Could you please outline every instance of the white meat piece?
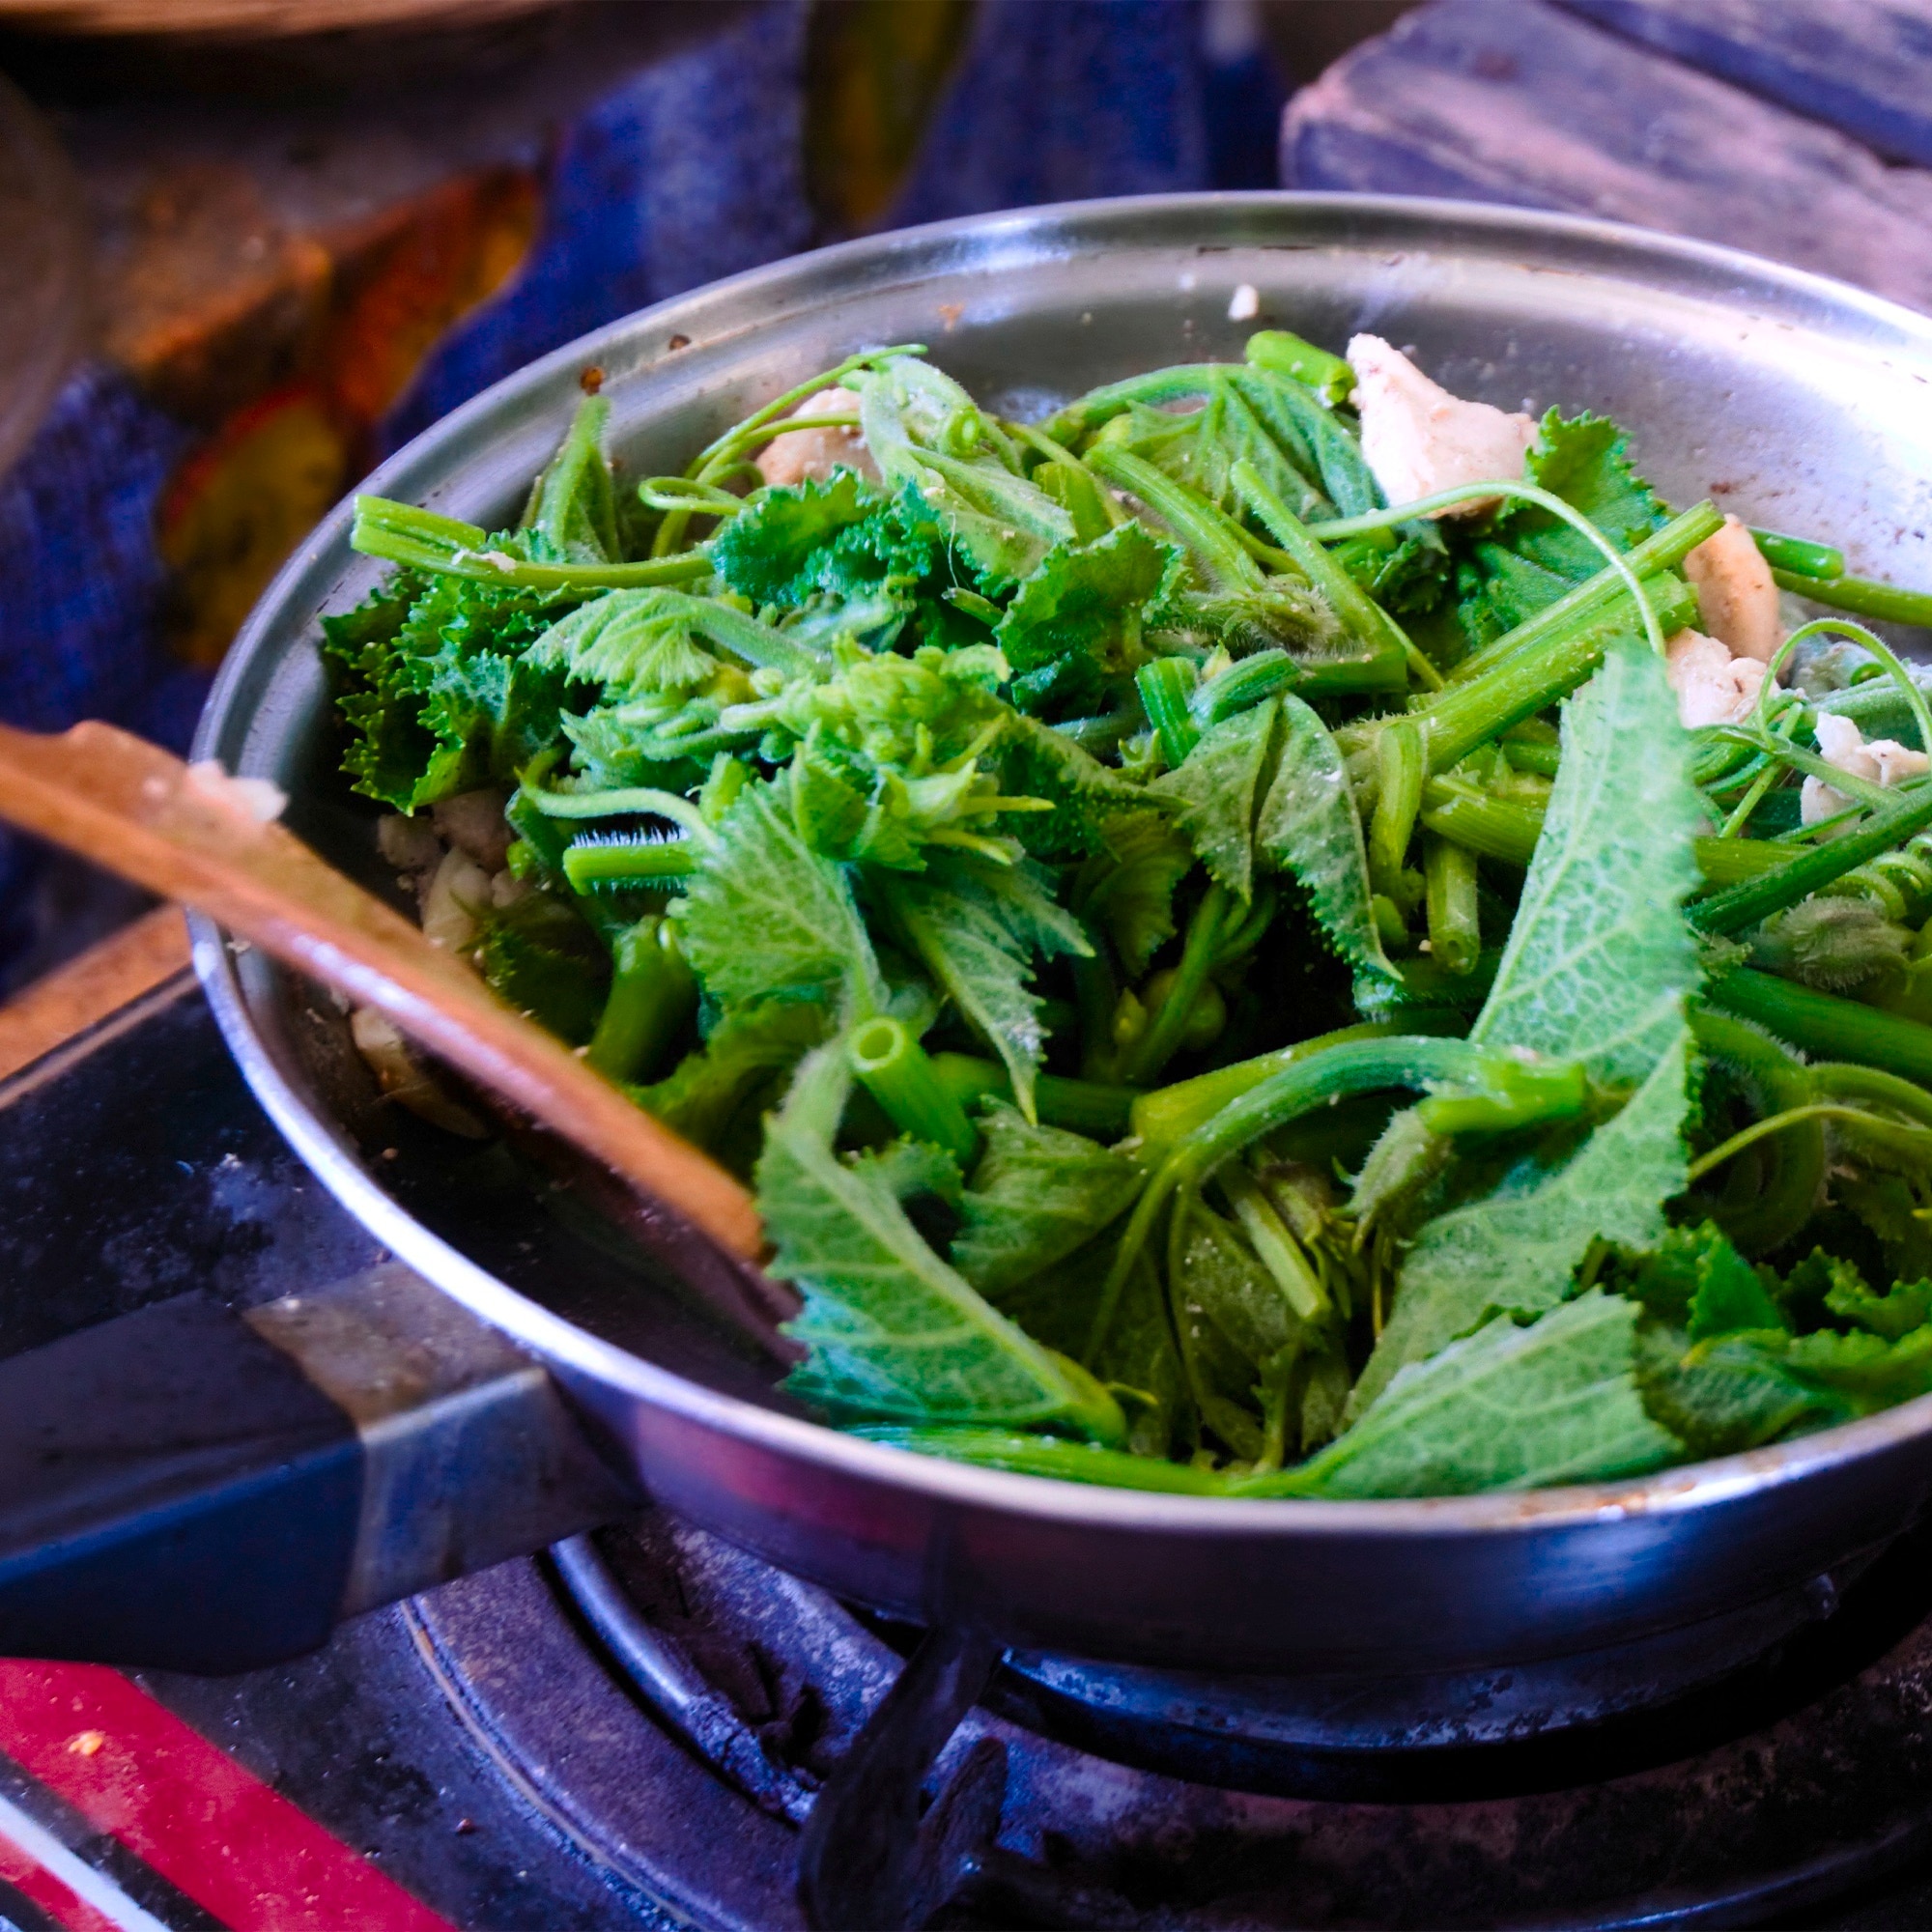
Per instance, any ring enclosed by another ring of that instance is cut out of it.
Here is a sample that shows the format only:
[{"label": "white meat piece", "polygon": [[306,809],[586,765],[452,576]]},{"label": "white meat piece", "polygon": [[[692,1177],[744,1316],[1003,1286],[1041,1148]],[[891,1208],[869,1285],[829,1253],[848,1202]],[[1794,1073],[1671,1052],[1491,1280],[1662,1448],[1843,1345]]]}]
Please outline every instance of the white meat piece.
[{"label": "white meat piece", "polygon": [[[855,427],[805,430],[783,433],[770,440],[754,461],[764,484],[792,486],[808,479],[826,481],[837,467],[844,467],[872,481],[880,475],[860,429]],[[861,399],[854,391],[835,385],[805,399],[792,413],[802,417],[859,413]]]},{"label": "white meat piece", "polygon": [[287,794],[271,781],[261,777],[230,777],[216,758],[192,761],[186,768],[185,786],[203,799],[230,812],[256,823],[270,823],[279,818],[287,804]]},{"label": "white meat piece", "polygon": [[431,1123],[469,1138],[484,1138],[489,1130],[471,1112],[447,1093],[418,1059],[411,1045],[387,1015],[373,1007],[360,1007],[351,1014],[350,1028],[353,1044],[385,1095]]},{"label": "white meat piece", "polygon": [[1696,591],[1703,623],[1709,634],[1721,639],[1737,657],[1770,663],[1783,638],[1778,590],[1768,564],[1747,527],[1736,515],[1727,515],[1719,531],[1691,550],[1684,559],[1683,570]]},{"label": "white meat piece", "polygon": [[420,923],[424,935],[435,945],[458,953],[465,953],[478,938],[477,915],[492,904],[492,876],[460,848],[450,850],[422,887]]},{"label": "white meat piece", "polygon": [[424,819],[389,812],[380,818],[377,825],[377,847],[382,857],[400,873],[414,874],[433,870],[442,860],[444,849],[432,825]]},{"label": "white meat piece", "polygon": [[[1520,479],[1524,456],[1537,438],[1537,423],[1525,413],[1508,413],[1490,405],[1454,397],[1384,339],[1364,333],[1351,339],[1346,356],[1356,376],[1355,403],[1361,416],[1361,453],[1392,508],[1455,486],[1483,481]],[[1494,506],[1492,497],[1435,513],[1439,516],[1475,514]]]},{"label": "white meat piece", "polygon": [[1687,729],[1743,720],[1755,704],[1765,672],[1764,666],[1750,660],[1734,658],[1722,641],[1692,629],[1684,629],[1666,640],[1666,679],[1678,699],[1680,719]]},{"label": "white meat piece", "polygon": [[[1840,715],[1821,712],[1817,717],[1814,729],[1820,753],[1830,764],[1853,776],[1888,788],[1932,769],[1932,758],[1890,739],[1865,742],[1855,721]],[[1801,793],[1801,822],[1811,825],[1846,810],[1853,801],[1820,779],[1807,776]]]},{"label": "white meat piece", "polygon": [[502,813],[506,799],[499,790],[484,788],[440,800],[431,806],[431,817],[436,831],[445,843],[465,853],[491,873],[501,868],[514,836]]}]

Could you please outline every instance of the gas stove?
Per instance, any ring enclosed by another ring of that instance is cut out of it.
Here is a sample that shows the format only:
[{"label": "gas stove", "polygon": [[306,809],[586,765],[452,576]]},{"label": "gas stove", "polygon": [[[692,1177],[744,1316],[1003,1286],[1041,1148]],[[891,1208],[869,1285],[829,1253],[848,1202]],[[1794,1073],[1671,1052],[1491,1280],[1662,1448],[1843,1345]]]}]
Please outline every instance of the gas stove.
[{"label": "gas stove", "polygon": [[[525,1930],[840,1925],[1214,1927],[1760,1924],[1906,1925],[1932,1922],[1932,1542],[1916,1535],[1867,1564],[1700,1630],[1528,1669],[1426,1680],[1230,1679],[1013,1654],[880,1620],[653,1510],[351,1622],[312,1657],[230,1678],[0,1664],[0,1920],[16,1926],[435,1924]],[[0,1356],[201,1286],[242,1307],[342,1279],[381,1258],[291,1156],[241,1085],[190,981],[178,976],[11,1078],[0,1091]],[[156,1739],[115,1810],[98,1769],[125,1741],[94,1702]],[[247,1894],[248,1873],[327,1870],[329,1847],[349,1890]],[[387,1906],[344,1904],[369,1870],[391,1879]]]}]

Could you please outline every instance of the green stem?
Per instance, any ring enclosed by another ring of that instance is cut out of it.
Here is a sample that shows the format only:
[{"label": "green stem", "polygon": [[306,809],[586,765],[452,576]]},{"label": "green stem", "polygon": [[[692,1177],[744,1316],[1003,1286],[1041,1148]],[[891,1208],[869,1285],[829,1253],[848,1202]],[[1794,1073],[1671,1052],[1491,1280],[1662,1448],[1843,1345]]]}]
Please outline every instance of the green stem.
[{"label": "green stem", "polygon": [[1752,526],[1749,532],[1764,559],[1774,567],[1809,582],[1840,580],[1845,573],[1845,557],[1839,549]]},{"label": "green stem", "polygon": [[1500,747],[1512,769],[1555,780],[1560,768],[1560,746],[1553,744],[1528,743],[1505,740]]},{"label": "green stem", "polygon": [[[923,354],[923,345],[903,345],[859,353],[834,368],[791,388],[724,433],[697,454],[686,470],[687,478],[705,484],[718,484],[766,428],[778,423],[777,433],[783,433],[779,420],[789,410],[825,387],[837,385],[851,373],[895,355]],[[664,517],[653,541],[653,555],[666,555],[683,542],[692,513],[691,509],[673,509]]]},{"label": "green stem", "polygon": [[867,1426],[850,1432],[868,1440],[978,1467],[1029,1476],[1160,1493],[1226,1497],[1231,1492],[1229,1475],[1213,1469],[1140,1454],[1098,1448],[1061,1437],[975,1426]]},{"label": "green stem", "polygon": [[697,856],[689,841],[682,839],[617,839],[575,842],[562,853],[562,868],[573,890],[583,892],[597,887],[660,886],[688,876],[697,869]]},{"label": "green stem", "polygon": [[1224,513],[1134,453],[1103,441],[1087,452],[1086,465],[1115,486],[1131,492],[1172,529],[1202,569],[1229,587],[1260,588],[1266,579],[1239,540],[1236,527]]},{"label": "green stem", "polygon": [[1856,1121],[1893,1131],[1922,1133],[1927,1147],[1932,1149],[1932,1132],[1922,1129],[1901,1129],[1897,1122],[1888,1121],[1861,1108],[1838,1102],[1809,1102],[1758,1121],[1690,1163],[1686,1178],[1691,1184],[1759,1141],[1807,1122],[1828,1120]]},{"label": "green stem", "polygon": [[1762,1027],[1776,1038],[1805,1053],[1877,1067],[1932,1086],[1932,1027],[1850,1000],[1741,967],[1711,980],[1704,996],[1713,1006]]},{"label": "green stem", "polygon": [[1283,1293],[1297,1316],[1304,1321],[1319,1321],[1328,1314],[1332,1305],[1304,1251],[1254,1177],[1240,1163],[1231,1163],[1219,1177],[1221,1186],[1256,1254]]},{"label": "green stem", "polygon": [[1463,974],[1473,970],[1481,950],[1478,909],[1476,858],[1466,847],[1432,834],[1425,838],[1426,909],[1432,959],[1449,973]]},{"label": "green stem", "polygon": [[[1920,749],[1932,750],[1932,707],[1928,707],[1927,696],[1902,662],[1884,640],[1861,625],[1843,617],[1813,620],[1790,635],[1778,655],[1780,659],[1797,641],[1813,635],[1833,633],[1848,636],[1878,659],[1904,698],[1918,733]],[[1764,681],[1769,685],[1776,666]],[[1760,706],[1764,697],[1760,690]]]},{"label": "green stem", "polygon": [[1137,1157],[1149,1168],[1157,1167],[1177,1144],[1234,1101],[1279,1073],[1335,1046],[1357,1041],[1385,1039],[1414,1027],[1406,1015],[1403,1020],[1366,1023],[1325,1034],[1138,1095],[1131,1105],[1130,1131],[1140,1144]]},{"label": "green stem", "polygon": [[1154,407],[1192,396],[1209,396],[1229,374],[1228,364],[1176,365],[1099,387],[1079,398],[1039,426],[1043,434],[1060,444],[1069,446],[1094,428],[1137,402]]},{"label": "green stem", "polygon": [[[1425,830],[1460,844],[1479,856],[1523,868],[1530,863],[1546,813],[1538,804],[1498,798],[1452,776],[1432,778],[1424,783],[1419,820]],[[1709,886],[1725,887],[1774,872],[1790,862],[1791,848],[1772,841],[1724,837],[1697,837],[1692,841],[1693,854]]]},{"label": "green stem", "polygon": [[1820,1062],[1807,1069],[1808,1082],[1819,1092],[1837,1097],[1848,1095],[1888,1106],[1932,1127],[1932,1094],[1917,1083],[1880,1069],[1848,1063]]},{"label": "green stem", "polygon": [[676,794],[650,787],[631,787],[581,792],[551,791],[526,782],[523,795],[535,810],[546,817],[567,820],[593,819],[610,816],[648,814],[668,817],[704,843],[715,845],[719,840],[697,806]]},{"label": "green stem", "polygon": [[858,1078],[900,1131],[952,1154],[962,1172],[970,1171],[979,1150],[979,1133],[960,1102],[939,1075],[923,1047],[903,1022],[891,1016],[862,1022],[848,1037],[847,1058]]},{"label": "green stem", "polygon": [[1786,863],[1790,848],[1769,840],[1699,836],[1692,839],[1692,853],[1708,885],[1720,888],[1768,874]]},{"label": "green stem", "polygon": [[[1630,635],[1630,620],[1617,611],[1597,611],[1572,628],[1549,631],[1493,665],[1482,677],[1463,682],[1452,680],[1441,693],[1412,703],[1408,714],[1424,730],[1430,770],[1438,773],[1460,762],[1469,752],[1569,694],[1594,674],[1614,639]],[[1347,732],[1348,748],[1374,736],[1379,726],[1371,725]],[[1643,606],[1647,628],[1659,628],[1658,614],[1647,599]],[[1671,580],[1672,595],[1688,595],[1683,586]]]},{"label": "green stem", "polygon": [[1136,683],[1148,720],[1157,732],[1169,768],[1178,768],[1199,741],[1200,733],[1188,705],[1199,676],[1191,660],[1168,656],[1146,665],[1136,673]]},{"label": "green stem", "polygon": [[1083,1358],[1091,1364],[1105,1339],[1125,1282],[1159,1217],[1175,1195],[1197,1188],[1215,1169],[1254,1140],[1315,1109],[1364,1093],[1392,1088],[1432,1089],[1441,1084],[1492,1096],[1507,1108],[1515,1125],[1538,1119],[1576,1118],[1587,1095],[1579,1070],[1570,1064],[1527,1065],[1503,1051],[1480,1047],[1462,1039],[1393,1036],[1336,1043],[1288,1065],[1241,1094],[1177,1141],[1151,1174],[1133,1211],[1103,1289]]},{"label": "green stem", "polygon": [[637,487],[638,499],[646,507],[663,512],[679,511],[724,517],[734,516],[745,507],[745,499],[716,486],[679,477],[655,477],[641,480]]},{"label": "green stem", "polygon": [[924,355],[925,345],[905,344],[856,353],[834,367],[797,384],[738,422],[703,448],[688,467],[686,476],[704,480],[713,463],[730,460],[749,435],[777,420],[801,402],[827,387],[838,386],[845,376],[895,356]]},{"label": "green stem", "polygon": [[1810,601],[1880,621],[1888,621],[1918,627],[1932,627],[1932,593],[1916,591],[1860,577],[1843,576],[1833,581],[1825,581],[1774,567],[1773,576],[1779,586]]},{"label": "green stem", "polygon": [[536,483],[530,525],[556,550],[563,551],[573,534],[574,520],[580,517],[591,527],[606,557],[616,558],[618,547],[611,474],[602,452],[602,437],[610,416],[610,403],[602,397],[589,396],[580,405],[565,441]]},{"label": "green stem", "polygon": [[[1577,625],[1591,625],[1614,611],[1626,595],[1622,581],[1600,572],[1464,660],[1448,674],[1451,686],[1473,681],[1509,658]],[[1707,500],[1681,514],[1626,554],[1625,561],[1639,578],[1648,579],[1680,565],[1688,553],[1722,527],[1722,515]]]},{"label": "green stem", "polygon": [[355,497],[351,545],[360,554],[415,569],[496,584],[541,590],[582,591],[586,596],[605,589],[673,584],[710,575],[712,566],[701,551],[663,555],[644,562],[582,563],[531,562],[492,548],[489,533],[482,528],[387,499],[363,496]]},{"label": "green stem", "polygon": [[1529,866],[1546,813],[1537,806],[1502,799],[1451,778],[1431,777],[1422,787],[1419,819],[1425,830],[1479,855],[1522,868]]},{"label": "green stem", "polygon": [[1372,882],[1377,893],[1395,897],[1422,799],[1424,777],[1424,753],[1421,734],[1410,718],[1393,718],[1378,737],[1378,794],[1370,824],[1367,850]]},{"label": "green stem", "polygon": [[1845,772],[1815,753],[1763,734],[1748,726],[1720,724],[1705,728],[1749,747],[1776,763],[1826,783],[1845,796],[1871,807],[1888,802],[1887,788],[1872,781]]},{"label": "green stem", "polygon": [[1776,869],[1720,891],[1688,908],[1687,917],[1697,931],[1723,936],[1740,932],[1806,897],[1857,867],[1898,844],[1932,822],[1932,781],[1919,781],[1874,810],[1861,826],[1823,844],[1799,850],[1799,855]]},{"label": "green stem", "polygon": [[1762,769],[1747,787],[1739,802],[1729,814],[1717,836],[1721,840],[1728,840],[1741,836],[1764,797],[1782,775],[1781,767],[1774,760],[1766,759]]},{"label": "green stem", "polygon": [[[1769,1253],[1793,1237],[1815,1211],[1825,1172],[1826,1151],[1822,1130],[1814,1123],[1778,1135],[1766,1149],[1757,1173],[1737,1176],[1722,1193],[1708,1197],[1711,1213],[1746,1254]],[[1697,1048],[1706,1058],[1743,1077],[1751,1105],[1761,1114],[1786,1111],[1815,1099],[1810,1073],[1797,1058],[1765,1032],[1699,1003],[1688,1014]]]},{"label": "green stem", "polygon": [[1637,605],[1651,647],[1661,658],[1664,651],[1664,639],[1630,560],[1584,515],[1556,495],[1525,482],[1502,480],[1459,485],[1396,508],[1310,526],[1308,535],[1327,542],[1427,516],[1441,510],[1498,497],[1531,504],[1562,520],[1596,549]]},{"label": "green stem", "polygon": [[1147,1031],[1125,1055],[1120,1075],[1123,1084],[1140,1088],[1156,1078],[1181,1043],[1195,1002],[1213,964],[1218,940],[1231,905],[1231,895],[1218,881],[1208,885],[1189,923],[1181,958],[1169,990],[1152,1016]]},{"label": "green stem", "polygon": [[1245,358],[1251,365],[1293,378],[1332,406],[1347,401],[1356,384],[1353,371],[1345,359],[1286,330],[1269,329],[1251,334],[1245,346]]},{"label": "green stem", "polygon": [[1245,457],[1233,466],[1229,478],[1242,500],[1265,526],[1299,571],[1330,606],[1347,630],[1388,666],[1387,687],[1400,690],[1406,680],[1409,641],[1387,614],[1310,533],[1309,529],[1266,484],[1253,465]]},{"label": "green stem", "polygon": [[1251,655],[1196,688],[1188,702],[1188,711],[1196,724],[1202,730],[1269,698],[1299,677],[1299,669],[1284,650],[1268,649]]},{"label": "green stem", "polygon": [[712,479],[746,457],[751,451],[787,433],[820,429],[854,429],[860,427],[859,415],[849,412],[829,412],[808,416],[791,415],[781,418],[768,418],[743,428],[720,447],[704,468],[702,479],[687,476],[679,480],[699,490],[713,487]]},{"label": "green stem", "polygon": [[640,921],[622,934],[615,948],[612,984],[585,1056],[589,1065],[611,1079],[630,1082],[644,1081],[696,1010],[696,980],[681,952],[671,922],[654,917]]},{"label": "green stem", "polygon": [[[1036,1110],[1039,1122],[1111,1142],[1128,1133],[1135,1089],[1041,1073],[1036,1077]],[[1012,1088],[1007,1069],[991,1061],[968,1055],[942,1052],[929,1057],[942,1083],[968,1111],[987,1096],[1012,1101]]]}]

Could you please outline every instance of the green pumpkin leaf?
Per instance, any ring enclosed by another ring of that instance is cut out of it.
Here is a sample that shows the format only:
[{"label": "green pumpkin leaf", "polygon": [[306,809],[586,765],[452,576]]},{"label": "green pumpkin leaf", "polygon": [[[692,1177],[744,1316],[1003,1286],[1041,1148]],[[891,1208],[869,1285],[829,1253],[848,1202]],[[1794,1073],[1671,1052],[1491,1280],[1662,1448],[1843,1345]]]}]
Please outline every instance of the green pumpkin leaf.
[{"label": "green pumpkin leaf", "polygon": [[1385,954],[1374,919],[1365,839],[1340,751],[1317,713],[1291,693],[1281,699],[1283,742],[1279,764],[1258,818],[1257,843],[1268,862],[1295,877],[1307,893],[1312,912],[1340,957],[1357,972],[1370,972],[1393,982],[1399,976]]},{"label": "green pumpkin leaf", "polygon": [[1126,1427],[1117,1406],[1085,1372],[1030,1339],[932,1251],[904,1212],[891,1161],[841,1159],[832,1146],[851,1085],[842,1046],[836,1041],[806,1059],[781,1112],[771,1120],[757,1170],[757,1205],[776,1250],[771,1271],[798,1286],[806,1304],[787,1331],[810,1351],[786,1383],[793,1392],[840,1418],[1057,1428],[1103,1441],[1121,1441]]}]

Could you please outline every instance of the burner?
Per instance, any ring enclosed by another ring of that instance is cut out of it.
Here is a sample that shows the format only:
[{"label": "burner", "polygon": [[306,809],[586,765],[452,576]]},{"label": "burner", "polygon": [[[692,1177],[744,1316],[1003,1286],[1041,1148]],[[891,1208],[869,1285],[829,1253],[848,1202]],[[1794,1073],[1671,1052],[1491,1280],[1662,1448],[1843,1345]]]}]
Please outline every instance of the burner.
[{"label": "burner", "polygon": [[[1000,1662],[972,1642],[880,1622],[658,1513],[351,1624],[318,1656],[228,1681],[151,1676],[150,1686],[351,1843],[365,1848],[458,1922],[602,1931],[671,1923],[716,1932],[803,1926],[802,1868],[823,1923],[954,1926],[1296,1927],[1928,1922],[1932,1889],[1895,1875],[1932,1845],[1932,1575],[1927,1536],[1763,1608],[1590,1658],[1424,1682],[1214,1678],[1020,1654]],[[10,1088],[0,1159],[11,1207],[0,1239],[18,1292],[0,1296],[0,1350],[24,1348],[199,1283],[243,1305],[365,1266],[369,1239],[315,1188],[243,1094],[202,1008],[176,991]],[[1848,1918],[1842,1900],[1885,1879],[1906,1894]],[[840,1900],[884,1898],[892,1909],[838,1912]]]},{"label": "burner", "polygon": [[[1215,1680],[1029,1657],[1009,1658],[932,1768],[948,1812],[950,1891],[929,1922],[954,1926],[1653,1925],[1754,1922],[1814,1907],[1898,1868],[1932,1843],[1932,1590],[1918,1538],[1845,1586],[1763,1614],[1775,1649],[1743,1663],[1747,1624],[1536,1672],[1382,1688]],[[576,1847],[681,1918],[719,1927],[802,1925],[793,1889],[804,1817],[900,1669],[906,1632],[877,1625],[718,1541],[658,1516],[422,1598],[411,1609],[419,1647],[476,1738]],[[1684,1690],[1699,1657],[1725,1673],[1718,1684]],[[1401,1726],[1409,1748],[1363,1750]]]}]

